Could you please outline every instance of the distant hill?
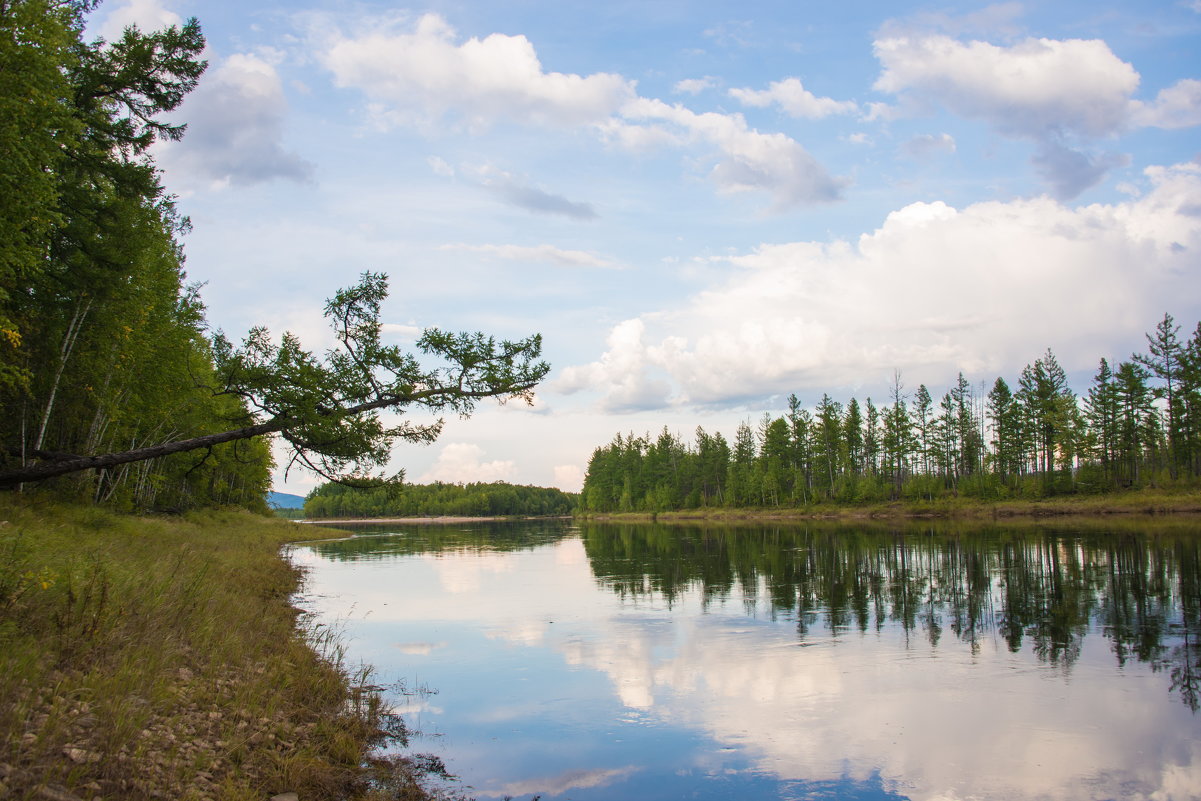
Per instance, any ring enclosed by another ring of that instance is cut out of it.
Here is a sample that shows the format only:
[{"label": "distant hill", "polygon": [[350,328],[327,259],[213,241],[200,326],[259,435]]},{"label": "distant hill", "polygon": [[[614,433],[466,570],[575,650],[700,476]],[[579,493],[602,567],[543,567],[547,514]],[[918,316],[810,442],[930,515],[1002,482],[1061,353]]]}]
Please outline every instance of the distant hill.
[{"label": "distant hill", "polygon": [[304,505],[304,497],[293,494],[272,491],[267,493],[267,502],[269,506],[273,508],[296,509],[301,509]]}]

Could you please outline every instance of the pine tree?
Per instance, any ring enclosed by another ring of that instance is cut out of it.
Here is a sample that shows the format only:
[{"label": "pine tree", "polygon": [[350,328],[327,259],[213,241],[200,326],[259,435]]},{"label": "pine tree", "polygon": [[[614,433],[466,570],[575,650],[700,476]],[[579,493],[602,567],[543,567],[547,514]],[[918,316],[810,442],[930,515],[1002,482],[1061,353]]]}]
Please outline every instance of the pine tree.
[{"label": "pine tree", "polygon": [[1165,313],[1164,317],[1156,327],[1154,335],[1146,334],[1149,354],[1134,354],[1134,361],[1149,369],[1152,375],[1164,383],[1155,390],[1155,397],[1166,400],[1166,433],[1170,473],[1174,479],[1177,475],[1179,465],[1185,460],[1182,445],[1188,438],[1181,426],[1182,418],[1181,398],[1177,392],[1181,379],[1183,349],[1178,337],[1179,328],[1170,314]]}]

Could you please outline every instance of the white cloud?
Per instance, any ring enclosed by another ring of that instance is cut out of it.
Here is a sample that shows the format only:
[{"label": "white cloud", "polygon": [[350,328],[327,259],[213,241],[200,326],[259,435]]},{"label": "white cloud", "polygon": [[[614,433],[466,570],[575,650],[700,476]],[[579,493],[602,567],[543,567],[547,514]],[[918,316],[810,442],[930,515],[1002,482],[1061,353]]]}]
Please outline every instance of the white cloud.
[{"label": "white cloud", "polygon": [[515,462],[511,460],[481,461],[484,455],[483,449],[478,445],[466,443],[447,443],[442,449],[435,463],[415,483],[429,483],[438,481],[449,483],[493,482],[507,480],[515,471]]},{"label": "white cloud", "polygon": [[414,341],[420,337],[423,330],[418,326],[410,324],[403,324],[385,323],[381,325],[381,333],[393,336],[403,341]]},{"label": "white cloud", "polygon": [[557,487],[567,492],[580,492],[585,478],[584,470],[578,465],[554,465],[553,470],[554,479],[551,486]]},{"label": "white cloud", "polygon": [[280,79],[273,63],[274,53],[261,55],[235,54],[207,73],[196,90],[186,99],[179,114],[189,124],[182,142],[161,144],[162,161],[174,177],[198,178],[216,185],[248,185],[282,178],[302,182],[311,181],[314,165],[283,147],[283,133],[287,104]]},{"label": "white cloud", "polygon": [[120,38],[125,28],[134,25],[145,32],[183,24],[183,19],[177,14],[165,7],[161,0],[128,0],[124,3],[111,7],[96,32],[100,36],[110,41]]},{"label": "white cloud", "polygon": [[873,47],[883,69],[873,88],[895,94],[914,104],[938,104],[965,118],[982,120],[1003,136],[1031,140],[1038,145],[1031,162],[1059,199],[1071,198],[1101,181],[1112,168],[1129,163],[1125,155],[1111,152],[1095,153],[1073,142],[1116,136],[1139,126],[1178,128],[1201,124],[1201,81],[1186,79],[1159,92],[1154,102],[1146,103],[1133,99],[1141,78],[1132,66],[1118,58],[1103,40],[1028,39],[1006,47],[980,41],[961,42],[945,35],[885,35],[876,40]]},{"label": "white cloud", "polygon": [[762,190],[773,194],[776,209],[837,200],[840,196],[844,181],[832,177],[798,142],[781,133],[763,133],[750,128],[741,114],[696,113],[678,104],[670,105],[659,100],[641,98],[624,105],[621,115],[632,122],[658,121],[674,126],[692,140],[716,146],[721,153],[709,176],[723,192]]},{"label": "white cloud", "polygon": [[598,362],[586,365],[565,367],[550,384],[553,389],[566,393],[604,387],[602,407],[605,411],[628,411],[666,406],[670,386],[666,381],[648,375],[653,360],[642,340],[646,327],[641,319],[623,321],[613,328],[608,337],[607,349]]},{"label": "white cloud", "polygon": [[898,118],[902,116],[902,112],[898,107],[880,102],[870,102],[865,104],[866,112],[862,114],[861,119],[866,122],[873,122],[880,121],[887,122]]},{"label": "white cloud", "polygon": [[445,177],[452,177],[456,174],[454,168],[442,158],[435,156],[431,156],[427,158],[427,163],[435,174]]},{"label": "white cloud", "polygon": [[684,93],[692,95],[697,95],[704,91],[718,87],[718,80],[712,76],[705,76],[697,79],[684,79],[677,82],[673,87],[673,91],[677,93]]},{"label": "white cloud", "polygon": [[887,37],[875,41],[874,50],[884,69],[874,85],[877,90],[896,94],[911,93],[943,105],[963,117],[984,120],[1005,135],[1035,138],[1064,133],[1095,137],[1118,133],[1128,121],[1130,99],[1139,84],[1139,76],[1132,66],[1118,59],[1104,41],[1031,39],[1006,47],[979,41],[963,43],[944,35]]},{"label": "white cloud", "polygon": [[1201,125],[1201,80],[1191,79],[1184,79],[1158,93],[1155,101],[1150,103],[1134,102],[1134,121],[1139,125],[1173,129]]},{"label": "white cloud", "polygon": [[459,244],[442,245],[443,250],[459,250],[484,254],[507,260],[529,262],[542,262],[571,267],[588,267],[613,268],[618,266],[613,262],[590,252],[564,249],[547,244],[533,246],[486,244],[481,245]]},{"label": "white cloud", "polygon": [[[523,36],[492,35],[459,43],[455,31],[437,14],[426,14],[406,31],[397,23],[382,25],[350,37],[336,30],[320,35],[319,57],[340,86],[358,88],[371,99],[366,109],[370,122],[380,130],[399,125],[430,125],[444,119],[464,121],[472,131],[481,131],[500,119],[510,119],[525,125],[585,128],[634,151],[666,145],[681,147],[702,143],[716,146],[721,154],[710,174],[721,191],[762,190],[773,195],[777,209],[838,199],[842,186],[798,142],[780,133],[766,134],[749,128],[740,114],[695,113],[684,107],[637,96],[635,82],[607,72],[585,76],[544,71],[531,42]],[[508,202],[533,210],[587,219],[596,215],[592,208],[513,180],[499,173],[483,182]],[[829,113],[845,106],[826,98],[812,98],[809,112]],[[786,80],[779,91],[793,108],[800,99]],[[676,85],[680,91],[701,90],[704,78]]]},{"label": "white cloud", "polygon": [[859,107],[852,101],[838,101],[828,97],[818,97],[806,89],[798,78],[791,77],[784,80],[771,83],[767,90],[757,90],[734,88],[729,90],[728,94],[746,105],[761,108],[776,104],[791,116],[801,118],[818,119],[837,114],[854,113]]},{"label": "white cloud", "polygon": [[885,381],[892,368],[903,368],[910,384],[947,384],[960,369],[975,378],[1011,377],[1050,346],[1068,369],[1090,369],[1101,356],[1124,356],[1122,343],[1136,339],[1167,311],[1185,320],[1201,315],[1201,302],[1192,289],[1201,276],[1201,164],[1147,169],[1148,193],[1127,202],[1071,208],[1046,197],[974,204],[958,210],[941,202],[912,204],[890,214],[881,226],[853,242],[800,242],[763,246],[727,261],[742,269],[734,277],[697,294],[681,307],[622,322],[612,330],[605,353],[595,363],[563,369],[557,389],[565,392],[586,389],[606,391],[601,407],[611,411],[691,404],[730,405],[794,391],[800,395]]},{"label": "white cloud", "polygon": [[410,31],[398,30],[398,24],[378,26],[349,37],[336,29],[326,41],[318,57],[333,74],[339,86],[354,87],[399,111],[434,120],[452,114],[479,128],[502,118],[530,123],[576,126],[603,121],[634,94],[634,84],[616,74],[600,73],[587,76],[544,71],[531,42],[523,36],[496,34],[459,42],[455,30],[437,14],[427,14],[420,17]]},{"label": "white cloud", "polygon": [[937,135],[927,134],[916,136],[904,143],[901,147],[901,152],[910,158],[923,159],[938,155],[956,152],[956,144],[954,138],[948,134],[943,133]]}]

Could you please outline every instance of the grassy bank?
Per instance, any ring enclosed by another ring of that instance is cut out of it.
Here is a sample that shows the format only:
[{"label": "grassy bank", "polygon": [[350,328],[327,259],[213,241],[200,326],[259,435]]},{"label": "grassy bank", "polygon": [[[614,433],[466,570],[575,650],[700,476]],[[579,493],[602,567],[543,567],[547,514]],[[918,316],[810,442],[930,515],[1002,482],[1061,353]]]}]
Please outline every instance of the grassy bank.
[{"label": "grassy bank", "polygon": [[234,512],[204,512],[180,518],[136,518],[92,508],[51,505],[0,495],[0,791],[0,798],[77,799],[263,799],[294,791],[302,801],[367,797],[426,798],[416,785],[417,767],[400,760],[365,768],[365,757],[390,723],[364,673],[344,664],[336,639],[329,631],[303,628],[288,601],[302,575],[278,555],[282,544],[303,534],[291,523]]},{"label": "grassy bank", "polygon": [[1023,500],[985,501],[967,497],[950,497],[927,501],[903,501],[867,504],[818,504],[802,507],[726,508],[720,507],[652,513],[646,512],[580,515],[583,519],[623,521],[654,520],[660,521],[809,520],[923,519],[930,518],[973,520],[1027,518],[1175,515],[1201,515],[1201,490],[1145,490],[1097,495],[1061,496],[1042,499]]}]

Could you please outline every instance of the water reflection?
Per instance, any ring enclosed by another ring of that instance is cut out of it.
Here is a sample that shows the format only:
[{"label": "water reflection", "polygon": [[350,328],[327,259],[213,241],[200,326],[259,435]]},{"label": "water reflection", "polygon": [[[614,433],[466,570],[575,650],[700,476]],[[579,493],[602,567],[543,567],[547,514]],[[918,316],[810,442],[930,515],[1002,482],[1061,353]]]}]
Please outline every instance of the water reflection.
[{"label": "water reflection", "polygon": [[512,524],[426,529],[317,544],[300,553],[324,612],[345,620],[356,654],[389,675],[436,687],[437,696],[399,700],[417,725],[437,734],[423,748],[439,752],[478,798],[661,798],[1158,799],[1196,798],[1201,782],[1201,732],[1198,699],[1199,546],[1196,529],[1117,532],[1059,528],[889,529],[806,527],[531,526]]},{"label": "water reflection", "polygon": [[772,615],[795,619],[799,640],[806,642],[815,630],[834,637],[848,631],[880,631],[887,623],[898,625],[907,637],[920,636],[936,647],[947,630],[977,654],[983,639],[997,632],[1014,653],[1028,640],[1040,661],[1069,668],[1080,655],[1082,640],[1094,625],[1109,639],[1119,666],[1131,658],[1171,673],[1173,689],[1193,712],[1198,710],[1201,666],[1198,632],[1201,613],[1201,539],[1191,530],[1147,536],[1046,529],[1020,531],[988,528],[941,533],[927,529],[875,530],[832,527],[731,528],[595,524],[580,527],[590,563],[598,581],[624,598],[659,594],[670,604],[695,586],[706,604],[738,594],[753,608],[764,592]]},{"label": "water reflection", "polygon": [[399,556],[426,553],[489,552],[507,552],[529,550],[558,541],[570,535],[570,530],[564,523],[552,521],[490,522],[468,524],[426,525],[409,527],[403,534],[398,534],[396,524],[341,524],[355,536],[306,544],[307,548],[333,561],[389,560]]}]

